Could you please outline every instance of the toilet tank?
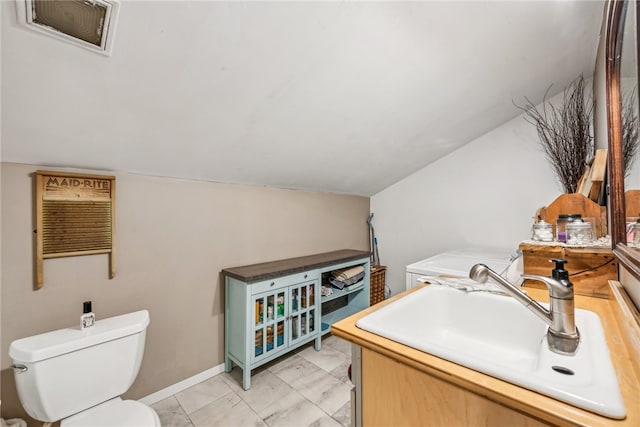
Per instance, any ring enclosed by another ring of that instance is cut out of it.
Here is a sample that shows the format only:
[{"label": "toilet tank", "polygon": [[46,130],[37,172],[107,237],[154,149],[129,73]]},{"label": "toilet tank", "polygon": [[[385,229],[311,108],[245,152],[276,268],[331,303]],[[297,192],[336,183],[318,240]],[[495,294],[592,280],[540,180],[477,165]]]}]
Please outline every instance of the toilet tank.
[{"label": "toilet tank", "polygon": [[14,341],[10,346],[9,354],[13,361],[17,391],[23,407],[30,416],[43,422],[54,422],[121,395],[129,389],[137,375],[142,361],[147,327],[150,321],[148,310],[143,310],[127,314],[97,321],[93,327],[82,330],[78,327],[58,330]]}]

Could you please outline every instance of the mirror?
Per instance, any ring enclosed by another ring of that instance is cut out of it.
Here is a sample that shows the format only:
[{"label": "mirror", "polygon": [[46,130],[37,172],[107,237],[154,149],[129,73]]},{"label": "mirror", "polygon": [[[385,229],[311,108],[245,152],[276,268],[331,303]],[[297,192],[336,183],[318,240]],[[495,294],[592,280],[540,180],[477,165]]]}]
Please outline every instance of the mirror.
[{"label": "mirror", "polygon": [[[610,232],[612,240],[612,248],[621,265],[638,280],[640,280],[640,251],[629,248],[626,244],[626,228],[624,170],[622,124],[622,83],[623,43],[626,19],[632,22],[628,27],[634,27],[638,16],[637,2],[626,1],[608,1],[606,14],[605,55],[606,114],[609,155],[609,204]],[[636,60],[634,65],[625,66],[625,80],[629,78],[634,79],[637,87],[638,64]],[[628,30],[628,44],[634,47],[625,51],[634,51],[632,56],[637,56],[635,28]],[[625,81],[625,88],[629,85]],[[635,101],[640,102],[637,96]]]}]

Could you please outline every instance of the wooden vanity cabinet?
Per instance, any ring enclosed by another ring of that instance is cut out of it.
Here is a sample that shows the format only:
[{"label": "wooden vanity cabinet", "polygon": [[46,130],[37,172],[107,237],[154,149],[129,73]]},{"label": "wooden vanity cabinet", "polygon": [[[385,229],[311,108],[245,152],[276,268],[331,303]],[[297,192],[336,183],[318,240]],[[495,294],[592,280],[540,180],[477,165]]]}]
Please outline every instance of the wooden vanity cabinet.
[{"label": "wooden vanity cabinet", "polygon": [[[363,347],[361,351],[361,384],[355,393],[357,400],[365,403],[358,411],[357,404],[354,412],[359,412],[361,419],[356,414],[356,422],[352,426],[390,426],[394,425],[411,426],[510,426],[536,427],[548,425],[532,417],[502,405],[477,394],[397,361],[391,358]],[[361,399],[357,398],[357,393],[361,393]]]}]

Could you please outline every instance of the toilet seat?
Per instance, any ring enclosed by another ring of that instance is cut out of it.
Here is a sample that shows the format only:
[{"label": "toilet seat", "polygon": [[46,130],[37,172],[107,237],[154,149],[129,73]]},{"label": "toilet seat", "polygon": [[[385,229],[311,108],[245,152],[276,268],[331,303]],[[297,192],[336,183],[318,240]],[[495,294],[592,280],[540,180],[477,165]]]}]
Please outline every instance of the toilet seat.
[{"label": "toilet seat", "polygon": [[85,427],[89,426],[96,427],[157,427],[161,426],[159,418],[153,409],[146,405],[137,401],[131,400],[123,400],[118,397],[76,414],[61,421],[61,427]]}]

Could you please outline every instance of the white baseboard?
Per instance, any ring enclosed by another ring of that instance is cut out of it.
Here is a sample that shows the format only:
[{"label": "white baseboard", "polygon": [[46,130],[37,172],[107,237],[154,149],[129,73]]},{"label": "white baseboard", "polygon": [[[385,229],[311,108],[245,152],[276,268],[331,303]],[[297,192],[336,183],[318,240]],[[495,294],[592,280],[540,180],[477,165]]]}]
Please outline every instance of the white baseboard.
[{"label": "white baseboard", "polygon": [[154,404],[175,394],[185,390],[190,387],[208,379],[220,373],[224,372],[224,362],[207,370],[181,381],[156,392],[142,398],[138,400],[144,404],[149,406]]}]

